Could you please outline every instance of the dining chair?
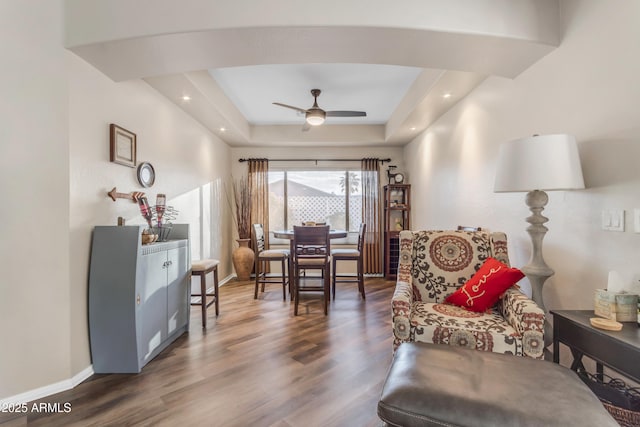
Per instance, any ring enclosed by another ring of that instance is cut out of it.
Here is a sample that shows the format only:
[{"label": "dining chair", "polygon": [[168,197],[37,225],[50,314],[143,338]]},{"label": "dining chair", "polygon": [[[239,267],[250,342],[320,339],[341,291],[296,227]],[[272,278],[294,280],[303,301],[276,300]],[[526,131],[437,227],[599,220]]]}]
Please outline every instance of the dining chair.
[{"label": "dining chair", "polygon": [[[294,315],[298,315],[298,309],[301,292],[323,292],[324,314],[328,315],[328,304],[330,297],[330,249],[329,226],[293,226],[294,233],[292,249],[293,270]],[[321,272],[319,277],[306,275],[303,281],[300,274],[308,270],[317,270]],[[321,284],[313,283],[319,279]]]},{"label": "dining chair", "polygon": [[[332,289],[333,299],[335,299],[336,287],[336,282],[347,283],[358,283],[358,289],[363,299],[365,298],[363,267],[363,253],[364,239],[366,228],[366,224],[362,223],[359,228],[358,240],[356,249],[332,249],[330,253],[332,262]],[[337,274],[337,261],[356,261],[356,274],[349,274],[345,273],[341,274]]]},{"label": "dining chair", "polygon": [[[258,299],[258,290],[261,284],[261,291],[264,292],[266,284],[275,283],[282,283],[283,300],[286,300],[287,278],[286,272],[289,261],[289,250],[283,249],[266,249],[264,229],[262,224],[253,224],[253,231],[252,235],[253,245],[255,252],[255,282],[254,299]],[[281,264],[281,273],[270,273],[269,270],[271,262],[279,261]]]}]

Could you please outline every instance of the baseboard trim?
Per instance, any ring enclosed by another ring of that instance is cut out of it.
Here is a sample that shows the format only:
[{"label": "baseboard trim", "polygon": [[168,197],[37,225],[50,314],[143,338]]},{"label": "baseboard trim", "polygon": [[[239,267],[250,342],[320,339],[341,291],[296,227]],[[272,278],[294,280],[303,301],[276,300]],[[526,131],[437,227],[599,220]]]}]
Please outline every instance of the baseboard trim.
[{"label": "baseboard trim", "polygon": [[[71,378],[65,380],[12,396],[0,400],[0,407],[3,405],[13,405],[31,402],[48,396],[74,388],[81,383],[94,374],[92,364]],[[220,286],[221,286],[237,277],[233,274],[226,277],[220,281]]]},{"label": "baseboard trim", "polygon": [[236,278],[237,277],[233,274],[231,274],[226,277],[219,282],[219,286],[221,286],[232,280]]},{"label": "baseboard trim", "polygon": [[48,385],[0,400],[0,406],[21,404],[30,402],[61,392],[71,389],[75,387],[94,374],[92,364],[71,378],[52,384]]}]

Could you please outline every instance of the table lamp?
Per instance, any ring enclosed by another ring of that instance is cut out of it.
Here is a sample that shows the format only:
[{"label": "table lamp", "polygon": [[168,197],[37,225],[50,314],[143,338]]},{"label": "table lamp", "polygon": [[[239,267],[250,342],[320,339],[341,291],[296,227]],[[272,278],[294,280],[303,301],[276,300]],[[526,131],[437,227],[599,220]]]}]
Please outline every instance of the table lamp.
[{"label": "table lamp", "polygon": [[[564,134],[553,134],[549,135],[536,135],[519,139],[502,144],[499,149],[494,192],[527,192],[526,203],[533,214],[525,219],[531,225],[526,229],[532,241],[532,253],[528,264],[521,269],[527,276],[531,284],[533,300],[546,312],[542,296],[542,289],[545,281],[555,273],[545,262],[542,253],[542,241],[548,229],[544,224],[549,220],[541,214],[548,201],[548,196],[545,191],[583,189],[584,183],[575,136]],[[546,341],[551,338],[548,320],[545,324]]]}]

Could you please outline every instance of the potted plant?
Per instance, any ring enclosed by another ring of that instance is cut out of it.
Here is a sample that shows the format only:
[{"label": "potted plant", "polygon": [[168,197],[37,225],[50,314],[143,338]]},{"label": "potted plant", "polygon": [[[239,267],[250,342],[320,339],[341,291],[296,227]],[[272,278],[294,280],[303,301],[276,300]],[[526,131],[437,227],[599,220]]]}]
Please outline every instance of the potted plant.
[{"label": "potted plant", "polygon": [[249,280],[254,263],[254,253],[249,246],[251,235],[251,217],[250,213],[251,205],[251,197],[247,180],[243,179],[233,183],[233,190],[235,206],[235,214],[234,219],[238,234],[237,242],[239,246],[232,252],[232,259],[238,280]]}]

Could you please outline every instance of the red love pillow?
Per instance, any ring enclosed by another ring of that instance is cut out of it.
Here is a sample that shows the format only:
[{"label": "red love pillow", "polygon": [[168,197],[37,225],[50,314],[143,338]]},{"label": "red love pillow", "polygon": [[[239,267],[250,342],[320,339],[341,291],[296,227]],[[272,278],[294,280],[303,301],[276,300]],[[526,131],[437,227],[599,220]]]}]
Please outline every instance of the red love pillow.
[{"label": "red love pillow", "polygon": [[484,312],[495,304],[499,298],[505,291],[525,276],[518,268],[511,268],[497,260],[489,257],[481,267],[467,283],[446,298],[445,302],[460,306],[468,310],[476,312]]}]

